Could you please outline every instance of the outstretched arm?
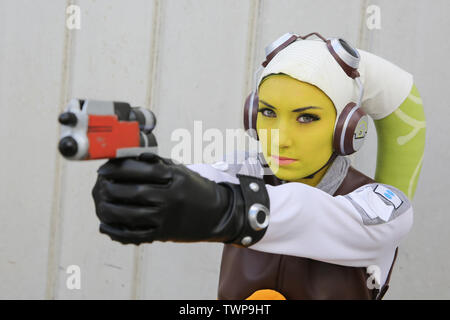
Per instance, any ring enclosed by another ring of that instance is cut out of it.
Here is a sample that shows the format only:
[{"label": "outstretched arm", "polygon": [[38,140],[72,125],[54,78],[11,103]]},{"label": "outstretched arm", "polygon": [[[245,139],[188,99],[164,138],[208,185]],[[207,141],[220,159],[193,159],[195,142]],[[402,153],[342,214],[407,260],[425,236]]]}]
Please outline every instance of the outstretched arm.
[{"label": "outstretched arm", "polygon": [[[379,183],[365,185],[347,195],[334,197],[323,191],[305,184],[292,182],[277,186],[265,185],[269,196],[271,213],[269,226],[264,238],[250,248],[257,250],[273,253],[305,257],[331,263],[349,266],[366,266],[378,263],[380,258],[392,253],[411,228],[413,220],[413,210],[410,202],[403,192],[394,187]],[[237,179],[231,175],[206,164],[189,165],[189,168],[208,178],[217,182],[226,181],[237,184]]]}]

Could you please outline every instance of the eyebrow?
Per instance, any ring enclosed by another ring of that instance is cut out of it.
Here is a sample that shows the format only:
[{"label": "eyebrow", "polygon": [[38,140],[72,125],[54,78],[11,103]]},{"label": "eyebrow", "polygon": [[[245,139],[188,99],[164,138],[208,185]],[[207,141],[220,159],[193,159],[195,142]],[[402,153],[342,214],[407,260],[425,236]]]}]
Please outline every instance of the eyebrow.
[{"label": "eyebrow", "polygon": [[[309,106],[305,107],[299,108],[292,110],[292,112],[299,112],[310,109],[322,109],[321,107],[313,106]],[[259,101],[266,106],[273,109],[277,109],[275,107],[264,101],[260,99]]]}]

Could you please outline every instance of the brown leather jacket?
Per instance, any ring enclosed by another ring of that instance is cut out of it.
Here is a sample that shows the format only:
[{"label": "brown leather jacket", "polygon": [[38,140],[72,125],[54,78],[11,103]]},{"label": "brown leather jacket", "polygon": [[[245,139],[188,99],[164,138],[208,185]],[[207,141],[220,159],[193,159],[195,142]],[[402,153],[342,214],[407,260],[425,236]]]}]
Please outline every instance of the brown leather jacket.
[{"label": "brown leather jacket", "polygon": [[[242,248],[231,245],[225,245],[223,251],[219,282],[218,299],[244,300],[258,290],[271,289],[281,293],[287,300],[294,299],[381,299],[387,290],[393,265],[397,256],[397,250],[385,284],[380,290],[376,289],[370,290],[367,286],[368,275],[365,267],[347,267],[323,262],[306,258],[267,253],[246,248]],[[361,186],[375,181],[353,168],[349,167],[346,175],[341,184],[334,194],[334,196],[347,194]],[[263,176],[267,184],[276,185],[281,183],[275,176]]]}]

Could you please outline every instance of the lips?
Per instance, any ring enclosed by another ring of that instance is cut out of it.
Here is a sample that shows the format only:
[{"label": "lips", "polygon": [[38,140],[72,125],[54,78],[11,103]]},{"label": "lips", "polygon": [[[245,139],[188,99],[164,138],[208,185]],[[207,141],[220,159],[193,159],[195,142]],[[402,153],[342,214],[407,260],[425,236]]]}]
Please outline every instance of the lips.
[{"label": "lips", "polygon": [[298,160],[286,157],[272,155],[272,159],[279,165],[286,165],[294,162]]}]

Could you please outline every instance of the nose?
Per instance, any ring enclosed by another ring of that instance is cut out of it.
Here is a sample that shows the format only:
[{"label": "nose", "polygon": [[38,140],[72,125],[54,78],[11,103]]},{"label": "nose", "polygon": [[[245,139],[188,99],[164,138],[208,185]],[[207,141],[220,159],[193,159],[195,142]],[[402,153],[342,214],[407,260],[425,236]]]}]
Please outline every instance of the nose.
[{"label": "nose", "polygon": [[285,149],[291,147],[293,142],[292,139],[292,131],[286,126],[281,125],[276,131],[272,133],[271,137],[272,141],[273,144],[277,146],[281,149]]}]

